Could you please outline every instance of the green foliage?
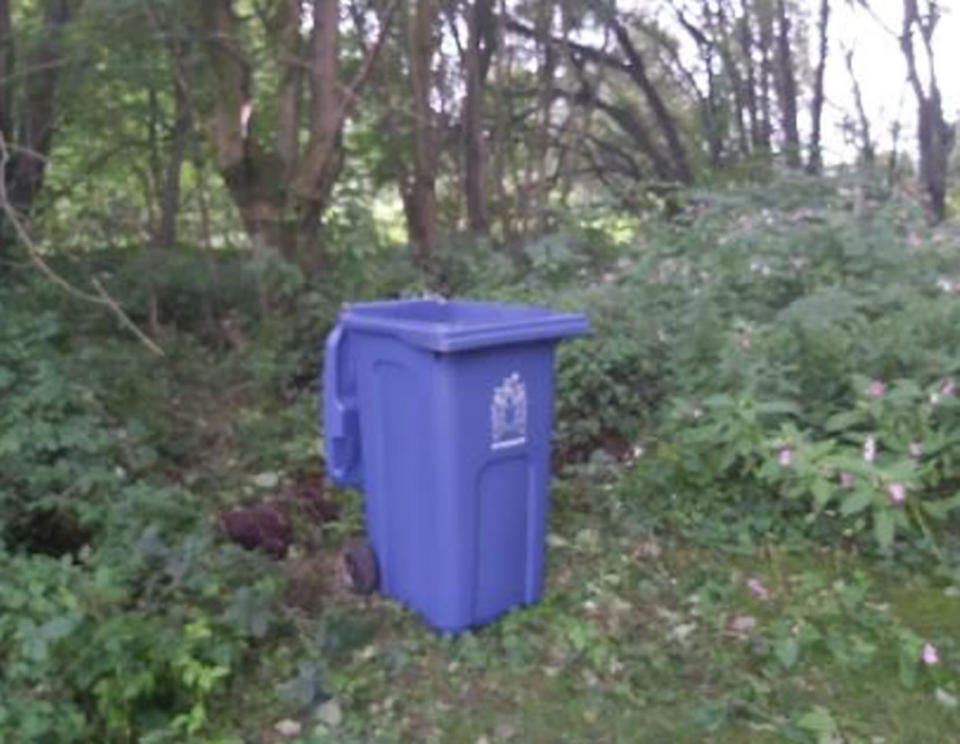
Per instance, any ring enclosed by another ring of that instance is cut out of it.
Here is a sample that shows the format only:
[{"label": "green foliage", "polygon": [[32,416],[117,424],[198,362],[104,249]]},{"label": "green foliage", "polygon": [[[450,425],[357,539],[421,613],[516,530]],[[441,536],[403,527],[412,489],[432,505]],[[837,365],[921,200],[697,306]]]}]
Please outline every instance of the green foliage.
[{"label": "green foliage", "polygon": [[[954,454],[960,431],[955,385],[960,368],[960,303],[943,280],[957,271],[941,236],[928,233],[908,204],[892,200],[858,213],[847,211],[843,187],[803,201],[803,207],[748,207],[753,203],[770,204],[768,197],[737,192],[702,197],[691,224],[655,232],[638,261],[629,286],[636,295],[653,289],[665,302],[646,308],[646,324],[660,329],[663,376],[657,382],[663,402],[650,459],[640,463],[641,480],[664,492],[697,490],[702,496],[684,508],[709,514],[713,505],[733,504],[737,510],[778,515],[763,528],[794,529],[822,517],[848,537],[867,534],[886,552],[902,534],[936,549],[938,527],[959,504],[960,475]],[[864,446],[869,438],[877,452],[865,460]],[[791,200],[778,192],[775,203],[788,206]]]},{"label": "green foliage", "polygon": [[20,288],[0,293],[0,394],[0,571],[0,721],[4,742],[104,742],[202,740],[211,732],[211,707],[220,704],[252,649],[280,626],[276,598],[282,584],[271,562],[214,539],[203,504],[196,494],[171,484],[163,471],[185,453],[159,441],[173,435],[164,385],[129,345],[122,347],[127,358],[119,363],[110,343],[96,349],[79,341],[71,324],[53,312],[33,312],[28,291]]}]

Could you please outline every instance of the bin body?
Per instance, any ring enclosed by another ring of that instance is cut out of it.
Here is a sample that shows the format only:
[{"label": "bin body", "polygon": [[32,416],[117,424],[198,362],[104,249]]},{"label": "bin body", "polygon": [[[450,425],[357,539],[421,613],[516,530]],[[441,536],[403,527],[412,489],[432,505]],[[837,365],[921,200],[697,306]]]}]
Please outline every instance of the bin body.
[{"label": "bin body", "polygon": [[455,631],[486,623],[514,606],[536,602],[542,593],[550,468],[550,440],[552,425],[554,346],[559,339],[586,331],[583,317],[524,307],[449,301],[402,301],[349,305],[328,338],[324,387],[328,468],[335,481],[363,488],[369,541],[377,558],[381,592],[410,606],[441,631]]}]

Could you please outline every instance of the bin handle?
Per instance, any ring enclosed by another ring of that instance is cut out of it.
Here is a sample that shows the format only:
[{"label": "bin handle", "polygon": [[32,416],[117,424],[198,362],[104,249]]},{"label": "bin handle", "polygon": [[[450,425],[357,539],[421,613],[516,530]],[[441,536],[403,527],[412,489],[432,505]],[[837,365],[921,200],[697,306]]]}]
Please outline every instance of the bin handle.
[{"label": "bin handle", "polygon": [[357,433],[355,408],[344,402],[340,395],[340,353],[344,336],[344,329],[338,323],[327,337],[324,370],[324,387],[325,411],[324,430],[326,441],[326,456],[328,472],[335,481],[348,481],[357,455]]}]

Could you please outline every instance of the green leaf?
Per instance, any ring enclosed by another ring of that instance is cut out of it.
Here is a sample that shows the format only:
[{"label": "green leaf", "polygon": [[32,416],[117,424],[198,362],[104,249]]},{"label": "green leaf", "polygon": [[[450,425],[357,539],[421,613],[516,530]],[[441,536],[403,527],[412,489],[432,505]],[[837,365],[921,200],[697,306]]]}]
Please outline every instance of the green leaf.
[{"label": "green leaf", "polygon": [[826,481],[819,479],[812,484],[811,489],[814,498],[814,502],[817,510],[823,509],[833,496],[833,489],[830,484]]},{"label": "green leaf", "polygon": [[843,516],[849,516],[861,512],[873,502],[873,496],[871,492],[865,489],[857,489],[845,498],[840,507],[840,511]]},{"label": "green leaf", "polygon": [[916,685],[917,671],[919,664],[919,655],[922,644],[920,640],[912,636],[909,636],[902,639],[901,644],[899,666],[899,675],[902,686],[907,689],[911,689]]},{"label": "green leaf", "polygon": [[936,501],[923,503],[923,507],[927,514],[933,518],[938,519],[943,519],[953,510],[960,508],[960,491],[953,496]]},{"label": "green leaf", "polygon": [[797,721],[797,725],[813,734],[819,744],[826,744],[835,740],[838,730],[838,725],[829,710],[822,706],[816,706],[809,711],[802,715]]},{"label": "green leaf", "polygon": [[781,414],[800,415],[801,411],[800,407],[793,403],[788,401],[769,401],[756,404],[756,411],[761,414]]},{"label": "green leaf", "polygon": [[833,433],[854,428],[863,422],[863,414],[858,411],[848,411],[833,415],[826,421],[825,426],[827,432]]},{"label": "green leaf", "polygon": [[800,648],[797,639],[792,636],[788,636],[774,643],[774,651],[779,661],[786,669],[790,669],[795,665],[799,658]]},{"label": "green leaf", "polygon": [[876,540],[882,549],[887,550],[891,547],[894,537],[894,519],[889,510],[880,510],[875,514],[874,521],[874,532]]}]

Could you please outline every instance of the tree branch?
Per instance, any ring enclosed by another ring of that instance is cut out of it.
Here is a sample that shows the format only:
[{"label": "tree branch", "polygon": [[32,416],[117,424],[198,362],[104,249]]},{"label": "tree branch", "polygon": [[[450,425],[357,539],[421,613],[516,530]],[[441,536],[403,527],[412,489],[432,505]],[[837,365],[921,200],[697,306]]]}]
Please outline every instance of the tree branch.
[{"label": "tree branch", "polygon": [[83,301],[105,307],[110,310],[121,324],[129,330],[152,352],[160,356],[164,355],[164,350],[138,328],[116,301],[107,292],[97,278],[93,277],[90,281],[97,293],[90,293],[77,288],[57,273],[44,259],[28,232],[8,197],[6,186],[6,170],[9,160],[9,152],[5,138],[0,132],[0,208],[13,228],[16,235],[25,248],[32,263],[54,284],[70,296]]}]

